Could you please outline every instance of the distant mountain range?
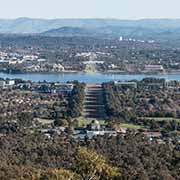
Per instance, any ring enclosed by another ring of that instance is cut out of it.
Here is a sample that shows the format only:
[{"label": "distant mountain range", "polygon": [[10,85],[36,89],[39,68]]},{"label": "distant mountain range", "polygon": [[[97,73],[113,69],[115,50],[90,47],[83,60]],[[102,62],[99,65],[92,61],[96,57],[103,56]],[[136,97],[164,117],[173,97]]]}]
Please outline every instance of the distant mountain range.
[{"label": "distant mountain range", "polygon": [[97,30],[95,29],[91,29],[76,27],[60,27],[62,28],[53,29],[46,31],[42,33],[39,34],[41,35],[46,36],[50,36],[57,37],[55,36],[61,37],[65,37],[63,36],[67,37],[80,36],[93,36],[97,35]]},{"label": "distant mountain range", "polygon": [[110,37],[127,36],[135,36],[140,37],[144,36],[151,37],[161,36],[165,38],[167,36],[175,36],[180,35],[180,19],[153,19],[131,20],[105,19],[41,19],[21,18],[16,19],[0,19],[0,33],[8,34],[6,33],[20,34],[24,33],[31,34],[39,34],[45,36],[90,36],[94,37],[99,36],[99,37],[104,36]]},{"label": "distant mountain range", "polygon": [[72,37],[76,36],[77,37],[81,37],[110,38],[118,38],[122,36],[126,38],[134,38],[147,39],[166,40],[180,40],[180,28],[173,28],[169,29],[165,28],[149,28],[135,27],[109,26],[105,26],[107,27],[87,28],[67,27],[65,27],[49,30],[39,34],[42,36],[57,37]]}]

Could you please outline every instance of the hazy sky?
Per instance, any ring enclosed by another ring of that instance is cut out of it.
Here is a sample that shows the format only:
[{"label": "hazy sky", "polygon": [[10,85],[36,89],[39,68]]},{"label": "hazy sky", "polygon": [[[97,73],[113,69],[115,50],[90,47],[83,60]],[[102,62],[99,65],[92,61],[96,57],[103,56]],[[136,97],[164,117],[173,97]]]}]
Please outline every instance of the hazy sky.
[{"label": "hazy sky", "polygon": [[46,18],[109,18],[128,19],[151,18],[180,18],[180,0],[0,0],[0,18],[12,18],[23,17]]}]

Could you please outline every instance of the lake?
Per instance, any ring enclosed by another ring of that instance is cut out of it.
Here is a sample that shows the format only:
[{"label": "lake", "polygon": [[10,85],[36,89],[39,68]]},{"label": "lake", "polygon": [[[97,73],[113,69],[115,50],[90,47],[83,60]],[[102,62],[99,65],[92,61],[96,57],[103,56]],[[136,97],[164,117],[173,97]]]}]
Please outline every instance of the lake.
[{"label": "lake", "polygon": [[13,79],[17,78],[25,80],[30,80],[36,82],[40,81],[57,82],[64,82],[76,80],[90,84],[96,83],[100,83],[117,80],[142,80],[142,79],[147,77],[164,78],[168,80],[180,80],[180,74],[174,74],[156,75],[147,75],[141,74],[131,75],[113,74],[102,74],[98,73],[92,74],[78,73],[54,74],[50,73],[44,74],[40,73],[36,73],[30,74],[32,73],[22,74],[12,74],[0,73],[0,78],[8,78]]}]

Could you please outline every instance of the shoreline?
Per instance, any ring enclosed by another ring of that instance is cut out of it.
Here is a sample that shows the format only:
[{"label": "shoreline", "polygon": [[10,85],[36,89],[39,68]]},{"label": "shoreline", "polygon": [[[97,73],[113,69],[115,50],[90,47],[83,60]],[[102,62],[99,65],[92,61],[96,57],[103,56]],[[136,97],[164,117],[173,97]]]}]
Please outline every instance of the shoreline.
[{"label": "shoreline", "polygon": [[176,72],[172,72],[160,73],[147,73],[141,72],[143,73],[139,72],[135,73],[121,72],[92,72],[76,71],[71,71],[55,72],[17,72],[17,73],[15,72],[11,73],[0,71],[1,74],[16,75],[21,74],[19,75],[28,74],[40,74],[44,75],[51,74],[57,75],[70,74],[76,74],[93,75],[98,75],[96,74],[105,75],[126,75],[124,76],[131,75],[159,75],[159,76],[166,75],[180,75],[180,71]]},{"label": "shoreline", "polygon": [[15,73],[11,74],[9,73],[0,73],[0,78],[5,79],[20,79],[28,81],[29,80],[33,82],[41,82],[45,81],[50,82],[65,82],[76,81],[83,82],[87,84],[100,84],[105,82],[116,81],[126,81],[137,80],[141,80],[145,78],[156,78],[170,80],[180,81],[180,73],[178,74],[131,74],[125,74],[99,73],[93,73],[77,72],[69,73],[71,72],[61,73],[44,73],[40,72],[42,73],[23,73],[19,74]]}]

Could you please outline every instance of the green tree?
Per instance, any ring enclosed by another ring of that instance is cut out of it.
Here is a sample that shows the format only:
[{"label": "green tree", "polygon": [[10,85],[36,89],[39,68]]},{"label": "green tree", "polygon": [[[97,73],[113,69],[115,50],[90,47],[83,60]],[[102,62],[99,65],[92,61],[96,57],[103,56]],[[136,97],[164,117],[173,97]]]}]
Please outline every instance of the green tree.
[{"label": "green tree", "polygon": [[18,114],[18,118],[17,122],[20,127],[27,127],[31,126],[33,121],[33,117],[32,113],[28,112],[23,112]]},{"label": "green tree", "polygon": [[80,174],[83,180],[90,180],[109,179],[114,179],[119,177],[119,179],[121,175],[119,169],[115,167],[113,167],[107,164],[106,160],[103,156],[96,153],[86,148],[78,147],[75,156],[76,162],[76,166],[75,171],[79,174]]},{"label": "green tree", "polygon": [[78,180],[80,179],[78,175],[68,170],[62,169],[63,168],[59,169],[58,169],[46,171],[41,176],[39,179],[40,180],[76,180],[74,179]]}]

